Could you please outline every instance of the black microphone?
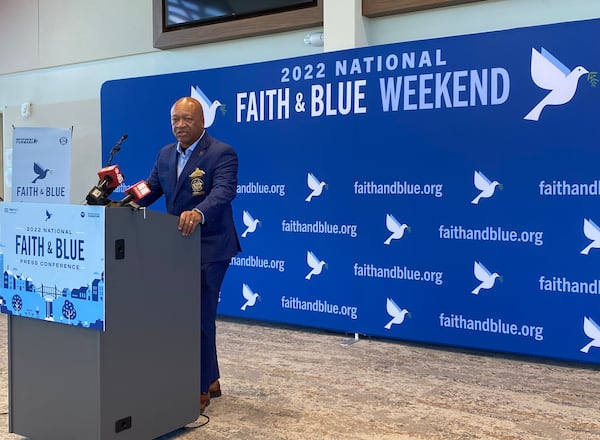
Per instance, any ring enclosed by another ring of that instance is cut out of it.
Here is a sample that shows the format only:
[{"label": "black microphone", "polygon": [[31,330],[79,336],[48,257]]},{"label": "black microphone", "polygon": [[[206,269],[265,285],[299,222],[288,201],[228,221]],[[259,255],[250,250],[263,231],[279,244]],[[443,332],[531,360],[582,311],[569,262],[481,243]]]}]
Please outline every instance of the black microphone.
[{"label": "black microphone", "polygon": [[119,165],[112,165],[103,168],[98,171],[99,182],[91,189],[86,197],[87,204],[92,205],[107,205],[110,201],[108,197],[124,180],[124,178],[118,166]]},{"label": "black microphone", "polygon": [[116,153],[120,150],[122,142],[128,138],[128,134],[123,134],[122,136],[117,142],[111,150],[110,153],[109,159],[105,166],[109,166],[111,163]]}]

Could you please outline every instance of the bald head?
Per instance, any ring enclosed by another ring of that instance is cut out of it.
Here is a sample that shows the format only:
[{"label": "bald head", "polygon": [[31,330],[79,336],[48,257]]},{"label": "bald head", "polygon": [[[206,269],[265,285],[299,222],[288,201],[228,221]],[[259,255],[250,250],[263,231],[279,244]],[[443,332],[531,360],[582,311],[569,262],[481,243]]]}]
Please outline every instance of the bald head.
[{"label": "bald head", "polygon": [[204,130],[204,118],[202,106],[196,99],[189,97],[183,97],[175,102],[171,109],[171,123],[173,133],[183,149],[187,148],[192,144],[200,137]]}]

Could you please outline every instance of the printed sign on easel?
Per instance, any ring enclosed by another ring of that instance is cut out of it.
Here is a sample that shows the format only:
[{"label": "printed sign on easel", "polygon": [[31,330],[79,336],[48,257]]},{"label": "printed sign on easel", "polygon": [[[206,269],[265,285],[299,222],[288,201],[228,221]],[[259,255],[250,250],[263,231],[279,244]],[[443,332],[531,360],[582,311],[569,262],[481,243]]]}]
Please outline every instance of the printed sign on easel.
[{"label": "printed sign on easel", "polygon": [[54,203],[68,204],[70,199],[70,177],[71,145],[72,133],[70,129],[62,128],[27,127],[14,127],[13,136],[12,201],[23,202]]}]

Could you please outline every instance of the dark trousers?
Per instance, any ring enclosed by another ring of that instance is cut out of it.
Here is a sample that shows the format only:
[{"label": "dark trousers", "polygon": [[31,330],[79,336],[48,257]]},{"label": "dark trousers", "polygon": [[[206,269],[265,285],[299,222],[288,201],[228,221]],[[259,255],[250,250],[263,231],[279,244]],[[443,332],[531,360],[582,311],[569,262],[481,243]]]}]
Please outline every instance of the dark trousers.
[{"label": "dark trousers", "polygon": [[216,316],[220,290],[225,274],[230,263],[230,259],[224,261],[201,263],[201,329],[200,368],[201,366],[200,377],[201,393],[206,393],[211,383],[220,377],[218,365],[216,345]]}]

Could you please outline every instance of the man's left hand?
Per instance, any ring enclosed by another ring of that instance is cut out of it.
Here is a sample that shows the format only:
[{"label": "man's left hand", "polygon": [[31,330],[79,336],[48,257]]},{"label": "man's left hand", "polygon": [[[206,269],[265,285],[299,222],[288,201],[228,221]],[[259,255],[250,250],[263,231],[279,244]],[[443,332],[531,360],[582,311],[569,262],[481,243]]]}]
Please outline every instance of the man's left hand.
[{"label": "man's left hand", "polygon": [[201,224],[202,218],[200,213],[196,211],[191,210],[182,212],[179,218],[178,228],[182,233],[183,236],[188,236],[192,234],[195,230],[197,225]]}]

